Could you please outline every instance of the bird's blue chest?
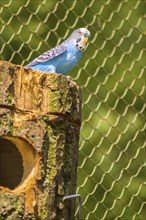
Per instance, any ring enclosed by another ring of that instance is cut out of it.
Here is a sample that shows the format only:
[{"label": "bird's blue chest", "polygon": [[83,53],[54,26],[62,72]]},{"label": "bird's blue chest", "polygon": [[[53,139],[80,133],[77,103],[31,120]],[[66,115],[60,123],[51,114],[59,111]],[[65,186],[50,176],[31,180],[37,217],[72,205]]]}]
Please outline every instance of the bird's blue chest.
[{"label": "bird's blue chest", "polygon": [[65,74],[71,70],[71,69],[75,67],[75,66],[78,62],[80,59],[82,55],[82,52],[78,50],[69,50],[71,51],[67,51],[59,56],[55,58],[53,62],[56,67],[56,72],[60,73]]},{"label": "bird's blue chest", "polygon": [[81,51],[76,51],[76,53],[69,52],[68,54],[68,52],[63,54],[59,57],[58,58],[60,59],[58,63],[58,66],[56,67],[56,71],[60,73],[65,74],[71,70],[73,68],[74,68],[80,59],[82,54]]}]

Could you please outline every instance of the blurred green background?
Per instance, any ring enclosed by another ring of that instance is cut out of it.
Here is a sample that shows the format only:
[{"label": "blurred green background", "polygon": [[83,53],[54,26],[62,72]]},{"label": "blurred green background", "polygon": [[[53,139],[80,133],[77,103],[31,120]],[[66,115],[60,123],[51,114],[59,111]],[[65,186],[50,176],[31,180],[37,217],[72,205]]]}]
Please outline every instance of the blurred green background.
[{"label": "blurred green background", "polygon": [[33,59],[45,51],[55,46],[67,38],[72,31],[80,27],[85,27],[89,29],[91,33],[91,39],[82,59],[77,66],[68,74],[82,87],[82,97],[83,101],[82,110],[82,123],[80,139],[79,164],[78,169],[78,187],[77,192],[81,194],[82,198],[82,220],[116,220],[120,219],[125,220],[142,220],[146,219],[145,202],[146,197],[145,180],[146,175],[145,162],[146,152],[144,143],[145,139],[144,127],[145,119],[145,81],[144,72],[145,60],[146,32],[144,19],[146,18],[145,11],[146,2],[142,0],[57,0],[0,0],[0,59],[8,61],[17,64],[25,65]]}]

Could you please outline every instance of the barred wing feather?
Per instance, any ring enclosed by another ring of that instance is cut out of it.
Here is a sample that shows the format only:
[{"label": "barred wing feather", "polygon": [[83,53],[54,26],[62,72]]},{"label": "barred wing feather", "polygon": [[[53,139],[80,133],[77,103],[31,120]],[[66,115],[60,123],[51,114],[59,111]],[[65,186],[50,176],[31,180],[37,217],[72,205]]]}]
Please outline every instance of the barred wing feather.
[{"label": "barred wing feather", "polygon": [[66,43],[63,43],[61,44],[56,47],[49,50],[42,54],[31,62],[31,63],[28,64],[27,67],[30,67],[35,65],[39,63],[45,62],[54,58],[55,57],[56,57],[63,53],[67,50],[67,48],[65,44]]}]

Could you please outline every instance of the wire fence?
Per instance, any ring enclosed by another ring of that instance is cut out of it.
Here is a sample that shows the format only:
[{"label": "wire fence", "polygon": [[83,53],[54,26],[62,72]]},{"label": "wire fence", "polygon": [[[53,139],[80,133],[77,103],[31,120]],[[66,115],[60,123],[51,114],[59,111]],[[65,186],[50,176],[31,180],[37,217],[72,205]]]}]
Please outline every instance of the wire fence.
[{"label": "wire fence", "polygon": [[85,27],[89,29],[91,33],[91,39],[82,59],[77,66],[68,74],[82,87],[82,97],[83,101],[82,112],[82,125],[81,129],[78,174],[78,184],[77,193],[80,193],[82,197],[82,220],[142,220],[146,219],[146,199],[145,178],[146,170],[145,155],[146,151],[144,142],[145,140],[145,79],[144,75],[145,57],[145,37],[146,33],[145,26],[145,11],[146,1],[140,0],[74,0],[0,0],[0,7],[1,18],[0,29],[0,40],[1,44],[0,49],[1,59],[17,64],[25,65],[33,59],[48,49],[53,47],[60,43],[67,38],[72,31],[80,27]]}]

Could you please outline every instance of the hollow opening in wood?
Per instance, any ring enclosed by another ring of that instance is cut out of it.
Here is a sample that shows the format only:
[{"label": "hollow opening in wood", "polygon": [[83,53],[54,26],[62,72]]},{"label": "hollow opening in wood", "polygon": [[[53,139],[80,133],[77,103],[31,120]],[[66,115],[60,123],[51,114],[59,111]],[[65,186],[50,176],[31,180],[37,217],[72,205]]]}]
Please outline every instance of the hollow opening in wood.
[{"label": "hollow opening in wood", "polygon": [[0,187],[7,188],[11,190],[27,187],[28,181],[28,179],[32,178],[34,174],[35,166],[35,152],[31,145],[25,140],[21,138],[5,136],[1,137],[0,138]]}]

